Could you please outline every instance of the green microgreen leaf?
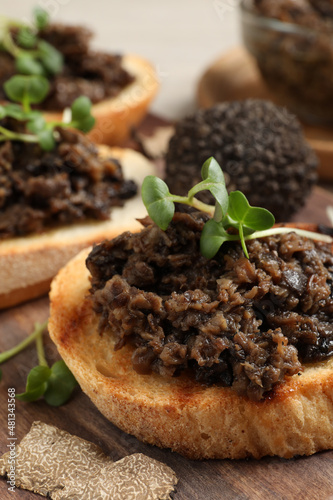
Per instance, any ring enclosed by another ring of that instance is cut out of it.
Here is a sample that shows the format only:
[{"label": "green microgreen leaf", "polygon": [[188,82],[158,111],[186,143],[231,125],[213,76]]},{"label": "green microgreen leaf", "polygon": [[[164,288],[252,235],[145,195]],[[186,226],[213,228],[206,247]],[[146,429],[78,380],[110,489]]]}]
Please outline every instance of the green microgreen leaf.
[{"label": "green microgreen leaf", "polygon": [[37,75],[29,76],[15,75],[5,82],[4,87],[6,93],[9,98],[14,101],[22,103],[24,105],[26,102],[35,104],[40,102],[44,100],[49,90],[49,84],[46,78]]},{"label": "green microgreen leaf", "polygon": [[223,173],[221,168],[215,158],[211,157],[203,165],[201,173],[203,181],[192,188],[188,193],[188,198],[191,200],[199,191],[207,190],[211,192],[215,199],[217,204],[215,211],[214,218],[217,222],[222,220],[227,213],[228,209],[228,194]]},{"label": "green microgreen leaf", "polygon": [[[34,115],[33,115],[27,123],[27,128],[29,131],[37,134],[43,132],[46,127],[46,122],[44,118],[41,113],[38,112]],[[51,130],[52,135],[53,137],[53,133]]]},{"label": "green microgreen leaf", "polygon": [[47,11],[42,8],[38,6],[34,8],[33,13],[34,25],[35,23],[37,30],[42,30],[46,28],[49,22],[49,15]]},{"label": "green microgreen leaf", "polygon": [[231,240],[230,235],[226,231],[222,225],[223,224],[216,222],[213,218],[205,224],[201,234],[200,245],[200,250],[203,256],[209,259],[213,258],[223,244],[225,242]]},{"label": "green microgreen leaf", "polygon": [[53,150],[56,145],[56,143],[52,129],[46,129],[39,131],[37,134],[39,142],[40,145],[42,149],[46,151],[50,151]]},{"label": "green microgreen leaf", "polygon": [[90,100],[90,99],[85,96],[81,96],[74,100],[74,101],[71,107],[72,116],[72,120],[74,121],[78,121],[78,122],[86,118],[90,115],[92,104]]},{"label": "green microgreen leaf", "polygon": [[16,398],[22,401],[29,402],[34,401],[40,398],[45,392],[47,388],[47,382],[51,375],[51,371],[50,367],[38,365],[33,368],[28,375],[25,393],[17,394]]},{"label": "green microgreen leaf", "polygon": [[[0,50],[6,51],[13,57],[16,70],[19,74],[12,77],[4,84],[4,89],[8,99],[22,105],[12,104],[2,106],[0,112],[0,120],[7,116],[26,123],[26,130],[30,133],[16,127],[10,131],[11,121],[0,125],[0,143],[4,141],[20,141],[34,143],[39,143],[43,150],[52,150],[56,144],[54,131],[55,127],[72,127],[88,133],[95,124],[95,120],[91,113],[91,101],[85,97],[81,97],[74,102],[72,108],[72,120],[69,124],[61,121],[49,122],[31,115],[31,106],[42,102],[46,97],[49,91],[49,84],[46,76],[52,76],[60,72],[63,67],[63,55],[52,45],[38,36],[38,30],[43,30],[49,22],[48,12],[38,6],[34,11],[34,20],[36,29],[32,29],[30,26],[8,20],[2,23],[1,30]],[[17,35],[12,34],[15,27]]]},{"label": "green microgreen leaf", "polygon": [[247,199],[243,193],[239,191],[230,192],[229,199],[229,209],[228,214],[231,218],[245,226],[257,231],[258,230],[262,230],[269,229],[275,222],[274,216],[266,209],[258,207],[251,207]]},{"label": "green microgreen leaf", "polygon": [[71,110],[72,120],[69,125],[78,129],[86,133],[92,129],[95,124],[95,118],[90,114],[92,106],[90,99],[85,96],[81,96],[75,100],[71,106]]},{"label": "green microgreen leaf", "polygon": [[28,26],[23,26],[18,30],[17,37],[17,42],[20,46],[21,47],[25,49],[30,49],[36,46],[37,38]]},{"label": "green microgreen leaf", "polygon": [[0,107],[0,120],[7,116],[26,123],[26,129],[29,133],[13,131],[0,124],[0,141],[11,140],[39,143],[42,149],[49,151],[53,149],[56,145],[54,131],[55,127],[72,127],[87,132],[91,130],[95,123],[95,119],[90,113],[92,105],[90,100],[86,97],[81,97],[75,100],[72,106],[72,114],[75,118],[69,123],[58,121],[46,123],[40,110],[31,110],[30,103],[37,103],[45,97],[49,88],[48,82],[44,77],[32,75],[28,76],[16,75],[6,82],[4,86],[6,92],[10,99],[15,100],[22,103],[22,106],[15,103],[10,103]]},{"label": "green microgreen leaf", "polygon": [[[65,403],[69,398],[77,383],[74,377],[66,365],[62,360],[55,362],[51,368],[49,368],[45,355],[42,336],[47,325],[47,321],[43,324],[36,323],[34,332],[27,338],[19,344],[11,349],[0,354],[0,364],[13,357],[27,347],[31,342],[35,341],[36,343],[39,364],[31,369],[28,375],[25,392],[16,395],[17,399],[22,401],[29,402],[35,401],[44,396],[45,401],[52,406],[59,406]],[[2,374],[1,369],[0,372],[0,381]]]},{"label": "green microgreen leaf", "polygon": [[[175,202],[184,204],[205,212],[215,217],[204,224],[200,242],[200,248],[203,255],[207,258],[211,258],[215,256],[222,245],[227,241],[240,241],[245,257],[249,257],[245,241],[268,236],[293,231],[302,236],[320,241],[332,243],[333,239],[329,236],[293,228],[272,228],[275,221],[274,216],[268,210],[258,207],[252,207],[243,193],[236,191],[227,194],[222,170],[214,158],[210,158],[204,164],[202,170],[203,181],[190,190],[187,197],[170,194],[167,184],[159,178],[152,176],[145,177],[142,188],[142,199],[152,220],[162,229],[166,230],[173,217]],[[204,189],[208,189],[214,196],[217,201],[215,208],[202,202],[194,196]]]},{"label": "green microgreen leaf", "polygon": [[5,116],[6,116],[22,121],[26,119],[26,115],[21,106],[17,104],[13,103],[10,103],[3,106],[5,110]]},{"label": "green microgreen leaf", "polygon": [[22,74],[25,75],[36,75],[45,76],[45,72],[44,68],[40,62],[34,58],[28,55],[23,55],[16,58],[15,63],[16,68],[17,72]]},{"label": "green microgreen leaf", "polygon": [[[55,47],[39,37],[38,30],[42,30],[47,26],[49,17],[47,12],[38,6],[34,11],[34,22],[37,29],[33,29],[29,26],[9,20],[2,22],[1,31],[0,49],[9,53],[14,59],[16,70],[19,74],[30,75],[47,75],[52,76],[60,72],[63,67],[63,56]],[[12,35],[12,27],[18,28],[16,37]]]},{"label": "green microgreen leaf", "polygon": [[0,105],[0,120],[4,118],[6,115],[6,110],[4,106]]},{"label": "green microgreen leaf", "polygon": [[162,230],[166,230],[172,219],[174,214],[175,208],[173,200],[166,183],[160,179],[154,176],[147,176],[143,181],[141,193],[143,202],[147,210],[149,215],[152,219]]},{"label": "green microgreen leaf", "polygon": [[[182,203],[207,212],[215,217],[206,223],[203,229],[200,244],[201,253],[208,258],[213,258],[225,241],[240,240],[244,253],[248,257],[245,239],[253,235],[254,231],[270,228],[274,223],[274,218],[272,214],[264,209],[250,206],[245,196],[240,192],[234,192],[229,195],[226,189],[224,176],[221,168],[215,159],[211,156],[203,165],[201,173],[203,180],[189,191],[187,197],[176,196],[170,193],[167,185],[160,179],[150,176],[145,179],[142,188],[142,198],[150,216],[159,227],[165,230],[171,221],[174,213],[174,202]],[[201,202],[194,195],[203,190],[209,190],[216,200],[215,209],[213,212],[212,207]]]},{"label": "green microgreen leaf", "polygon": [[55,75],[61,71],[63,66],[63,57],[61,53],[50,44],[44,40],[38,41],[38,58],[47,72],[51,75]]},{"label": "green microgreen leaf", "polygon": [[51,375],[47,383],[47,388],[44,395],[44,398],[49,405],[54,406],[58,406],[62,405],[67,402],[71,395],[73,390],[77,385],[77,381],[65,363],[61,360],[54,363],[51,369]]},{"label": "green microgreen leaf", "polygon": [[85,133],[89,132],[94,126],[95,124],[95,118],[91,115],[79,121],[72,121],[70,125],[75,128]]}]

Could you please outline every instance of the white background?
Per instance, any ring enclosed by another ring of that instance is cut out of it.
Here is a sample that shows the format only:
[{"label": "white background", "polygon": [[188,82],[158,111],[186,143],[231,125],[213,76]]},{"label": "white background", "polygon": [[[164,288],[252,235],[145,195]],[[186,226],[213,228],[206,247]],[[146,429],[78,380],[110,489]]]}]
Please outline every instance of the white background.
[{"label": "white background", "polygon": [[55,20],[72,24],[83,24],[95,31],[94,46],[107,51],[123,53],[136,53],[149,59],[156,67],[160,76],[161,88],[158,96],[152,106],[152,111],[166,118],[175,119],[183,116],[195,108],[195,92],[198,79],[205,69],[224,52],[240,42],[238,11],[239,0],[79,0],[0,0],[1,14],[22,19],[29,19],[33,6],[39,5],[47,10]]}]

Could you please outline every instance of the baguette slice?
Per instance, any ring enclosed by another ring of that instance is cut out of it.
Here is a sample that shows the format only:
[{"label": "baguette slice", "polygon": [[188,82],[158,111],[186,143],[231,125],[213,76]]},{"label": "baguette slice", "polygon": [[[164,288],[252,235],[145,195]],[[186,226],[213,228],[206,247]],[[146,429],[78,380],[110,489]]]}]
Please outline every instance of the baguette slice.
[{"label": "baguette slice", "polygon": [[[140,191],[135,197],[125,202],[125,206],[113,208],[111,212],[111,218],[106,221],[92,221],[65,226],[36,235],[12,238],[0,242],[0,309],[12,306],[41,295],[48,291],[52,279],[61,267],[82,249],[96,242],[112,238],[124,231],[140,231],[141,225],[135,220],[146,215],[146,210],[141,200]],[[113,156],[121,161],[125,178],[135,180],[138,185],[139,189],[145,176],[155,173],[152,163],[140,154],[130,149],[110,148],[103,146],[99,146],[100,154],[104,156]]]},{"label": "baguette slice", "polygon": [[[144,59],[135,55],[124,55],[122,65],[129,73],[135,77],[135,80],[123,89],[116,97],[107,99],[93,105],[91,113],[96,118],[96,124],[88,136],[92,141],[99,144],[120,145],[128,138],[132,127],[136,126],[142,120],[146,113],[150,103],[155,96],[159,87],[159,83],[157,75],[152,65]],[[49,121],[57,121],[62,119],[62,112],[45,112],[44,117]]]},{"label": "baguette slice", "polygon": [[268,454],[288,458],[297,455],[310,455],[318,451],[333,448],[333,357],[328,361],[307,365],[301,376],[295,375],[276,388],[271,396],[258,403],[238,395],[230,388],[202,385],[184,374],[176,378],[164,378],[158,374],[140,375],[133,370],[131,362],[132,349],[129,345],[115,352],[111,335],[98,333],[98,319],[92,310],[91,302],[88,296],[89,274],[84,262],[90,250],[85,249],[60,272],[53,282],[50,295],[51,303],[50,334],[64,360],[76,377],[83,391],[87,394],[104,416],[124,431],[148,443],[171,449],[191,459],[263,457]]}]

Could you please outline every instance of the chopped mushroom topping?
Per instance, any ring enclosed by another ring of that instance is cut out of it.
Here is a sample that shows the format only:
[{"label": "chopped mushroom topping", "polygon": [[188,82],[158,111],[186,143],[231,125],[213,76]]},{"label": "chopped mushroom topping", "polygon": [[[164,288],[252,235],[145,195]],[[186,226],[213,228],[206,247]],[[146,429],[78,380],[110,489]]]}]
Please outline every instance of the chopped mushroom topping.
[{"label": "chopped mushroom topping", "polygon": [[170,227],[164,232],[147,219],[143,221],[145,228],[138,234],[125,233],[94,248],[87,259],[87,266],[92,275],[91,290],[94,309],[100,316],[100,329],[105,335],[112,333],[116,338],[116,350],[129,342],[134,346],[132,361],[135,371],[144,374],[153,371],[165,376],[176,376],[186,369],[192,371],[197,380],[210,384],[216,383],[231,387],[239,394],[258,401],[278,383],[302,370],[301,363],[325,359],[333,354],[333,303],[332,292],[333,258],[330,245],[303,238],[292,232],[248,241],[249,260],[245,258],[239,242],[226,243],[212,260],[205,259],[200,253],[199,242],[205,216],[176,213]]}]

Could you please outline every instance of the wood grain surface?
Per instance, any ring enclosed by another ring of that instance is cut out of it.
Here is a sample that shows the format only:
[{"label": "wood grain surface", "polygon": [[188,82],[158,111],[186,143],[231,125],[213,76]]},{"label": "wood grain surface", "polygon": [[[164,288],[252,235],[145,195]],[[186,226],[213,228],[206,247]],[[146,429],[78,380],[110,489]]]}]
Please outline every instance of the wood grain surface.
[{"label": "wood grain surface", "polygon": [[[60,408],[51,408],[42,401],[31,403],[16,402],[16,436],[19,442],[28,431],[33,421],[38,420],[51,424],[99,445],[115,461],[131,453],[140,452],[168,464],[176,472],[179,479],[175,500],[253,500],[269,499],[282,500],[324,500],[333,499],[333,451],[323,452],[310,457],[304,457],[287,460],[275,458],[267,458],[259,460],[247,460],[191,461],[169,451],[141,443],[137,439],[122,432],[104,418],[78,387],[69,402]],[[31,332],[36,321],[42,322],[47,318],[49,305],[47,296],[0,313],[0,352],[15,345]],[[24,390],[27,373],[38,362],[34,345],[13,359],[2,365],[3,379],[0,385],[0,454],[6,452],[8,443],[7,412],[7,393],[9,387],[14,387],[18,393]],[[316,187],[306,206],[295,216],[294,220],[328,224],[326,213],[326,205],[333,205],[333,195],[326,190]],[[6,480],[0,480],[0,499],[6,500],[14,498],[35,499],[38,495],[19,489],[14,493],[7,492]],[[48,362],[53,363],[58,357],[56,349],[46,334],[44,335]]]}]

